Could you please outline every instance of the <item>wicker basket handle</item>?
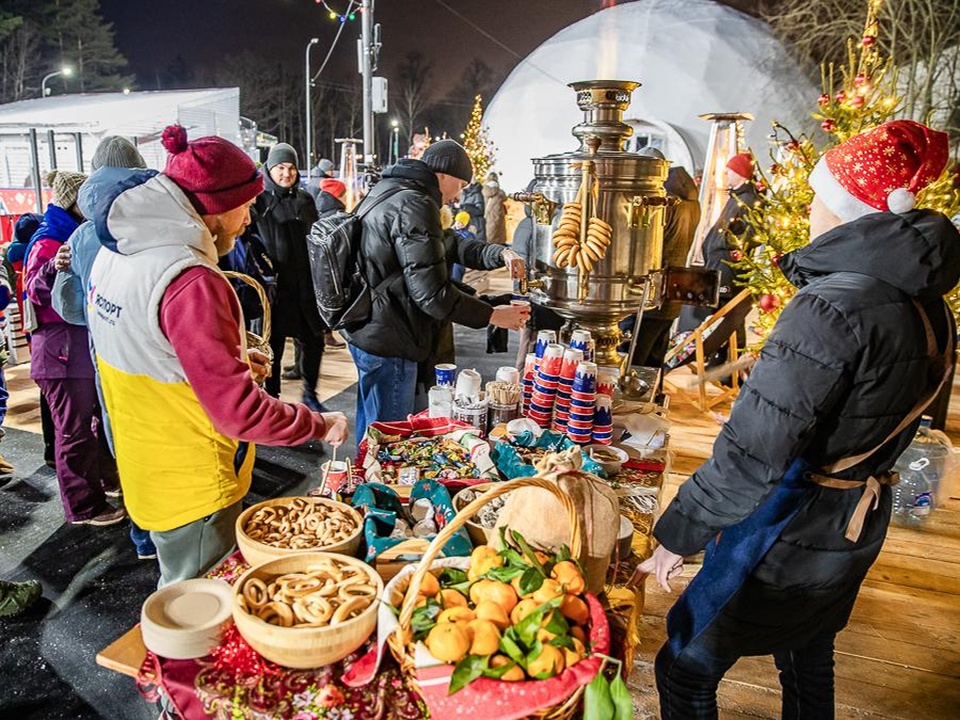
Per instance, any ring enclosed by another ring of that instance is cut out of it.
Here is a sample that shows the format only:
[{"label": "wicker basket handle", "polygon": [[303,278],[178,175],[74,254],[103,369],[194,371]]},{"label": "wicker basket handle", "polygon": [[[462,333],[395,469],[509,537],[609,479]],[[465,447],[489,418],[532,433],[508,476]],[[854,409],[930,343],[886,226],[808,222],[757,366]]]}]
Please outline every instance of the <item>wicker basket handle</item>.
[{"label": "wicker basket handle", "polygon": [[576,507],[568,494],[557,484],[535,477],[516,479],[498,484],[462,508],[453,519],[435,537],[422,557],[410,581],[401,609],[398,632],[404,633],[409,629],[420,584],[444,546],[462,526],[489,502],[511,491],[525,487],[536,487],[550,492],[562,503],[570,522],[570,552],[573,557],[579,557],[582,543],[580,521]]},{"label": "wicker basket handle", "polygon": [[269,340],[271,335],[271,308],[265,290],[259,282],[250,276],[245,274],[233,271],[223,271],[224,275],[229,278],[238,280],[252,287],[257,294],[263,309],[262,337],[264,344],[269,344]]}]

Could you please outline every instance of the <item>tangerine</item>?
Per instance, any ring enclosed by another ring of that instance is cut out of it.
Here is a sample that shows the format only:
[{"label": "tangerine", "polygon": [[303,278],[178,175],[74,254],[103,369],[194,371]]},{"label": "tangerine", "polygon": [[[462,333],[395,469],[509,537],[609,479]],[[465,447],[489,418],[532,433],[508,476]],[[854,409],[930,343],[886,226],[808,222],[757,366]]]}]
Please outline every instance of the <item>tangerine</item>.
[{"label": "tangerine", "polygon": [[565,593],[560,583],[555,580],[548,578],[543,581],[543,583],[537,591],[533,593],[533,599],[540,604],[546,603],[556,598],[560,597]]},{"label": "tangerine", "polygon": [[[518,665],[514,664],[500,679],[507,682],[525,681],[525,674],[522,668]],[[505,655],[498,654],[492,656],[490,660],[490,667],[496,669],[514,663],[514,661]]]},{"label": "tangerine", "polygon": [[564,668],[564,657],[560,649],[552,645],[546,644],[542,648],[541,653],[527,663],[527,671],[531,676],[539,678],[545,678],[552,677],[560,673]]},{"label": "tangerine", "polygon": [[564,588],[567,593],[576,594],[582,593],[586,587],[584,578],[576,564],[568,560],[556,564],[551,572],[551,577],[559,582]]},{"label": "tangerine", "polygon": [[468,603],[467,599],[463,594],[456,590],[447,588],[441,590],[439,599],[443,608],[445,609],[455,607],[468,607]]},{"label": "tangerine", "polygon": [[483,656],[495,654],[499,648],[501,638],[499,630],[495,624],[488,620],[480,619],[476,619],[467,624],[467,631],[470,636],[471,642],[469,653],[473,655],[479,655]]},{"label": "tangerine", "polygon": [[531,597],[523,599],[518,603],[510,614],[511,621],[514,625],[519,623],[522,619],[539,607],[539,603]]},{"label": "tangerine", "polygon": [[488,620],[502,630],[506,629],[511,625],[511,621],[510,617],[498,603],[488,600],[484,600],[477,604],[475,610],[477,619]]},{"label": "tangerine", "polygon": [[441,612],[437,619],[437,623],[468,623],[476,618],[475,612],[467,607],[459,606],[455,606],[446,609]]},{"label": "tangerine", "polygon": [[471,645],[466,629],[455,623],[441,623],[434,626],[425,640],[425,644],[432,655],[443,662],[452,663],[458,663],[468,652]]},{"label": "tangerine", "polygon": [[560,607],[560,611],[563,616],[574,623],[581,624],[586,624],[590,616],[589,608],[586,602],[581,598],[571,594],[567,594],[562,601]]}]

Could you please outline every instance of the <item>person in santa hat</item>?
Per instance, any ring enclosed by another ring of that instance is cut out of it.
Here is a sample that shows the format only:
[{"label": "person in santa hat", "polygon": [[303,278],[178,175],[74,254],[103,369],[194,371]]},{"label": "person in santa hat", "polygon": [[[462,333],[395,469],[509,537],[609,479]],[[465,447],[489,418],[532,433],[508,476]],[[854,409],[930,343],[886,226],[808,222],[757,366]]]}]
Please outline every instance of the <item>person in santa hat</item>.
[{"label": "person in santa hat", "polygon": [[955,353],[955,325],[942,297],[960,281],[960,233],[942,213],[914,208],[916,194],[942,174],[948,158],[948,136],[911,121],[899,119],[861,134],[824,153],[811,175],[810,245],[783,256],[779,266],[799,291],[783,311],[714,446],[712,457],[684,483],[653,529],[659,545],[636,575],[653,574],[664,589],[682,572],[683,558],[706,549],[703,567],[677,601],[667,618],[667,641],[656,658],[656,676],[663,720],[717,718],[716,693],[719,681],[740,656],[773,655],[781,676],[783,718],[834,718],[834,637],[846,625],[863,579],[881,549],[891,513],[892,466],[914,436],[921,412],[948,376]]}]

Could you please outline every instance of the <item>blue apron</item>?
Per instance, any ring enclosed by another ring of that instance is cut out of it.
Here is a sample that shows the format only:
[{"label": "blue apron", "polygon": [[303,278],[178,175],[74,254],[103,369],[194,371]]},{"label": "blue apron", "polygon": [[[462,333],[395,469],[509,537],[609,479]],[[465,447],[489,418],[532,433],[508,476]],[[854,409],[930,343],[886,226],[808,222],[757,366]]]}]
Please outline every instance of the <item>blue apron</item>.
[{"label": "blue apron", "polygon": [[726,529],[706,546],[702,568],[679,598],[667,616],[668,645],[675,656],[696,639],[718,615],[733,597],[817,487],[804,479],[804,475],[811,467],[806,461],[799,459],[793,462],[780,482],[762,503],[747,517],[740,522]]}]

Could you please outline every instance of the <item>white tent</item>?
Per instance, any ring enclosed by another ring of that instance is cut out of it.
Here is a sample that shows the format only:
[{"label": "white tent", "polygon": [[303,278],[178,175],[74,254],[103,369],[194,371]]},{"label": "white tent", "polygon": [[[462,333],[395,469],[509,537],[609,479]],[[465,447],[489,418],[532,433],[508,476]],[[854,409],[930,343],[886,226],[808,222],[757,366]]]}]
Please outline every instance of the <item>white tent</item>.
[{"label": "white tent", "polygon": [[[572,150],[580,146],[569,132],[583,118],[568,82],[595,79],[636,80],[644,84],[636,92],[624,119],[637,127],[640,144],[659,146],[668,158],[694,172],[703,166],[710,124],[697,117],[707,113],[750,112],[757,118],[746,126],[746,142],[761,160],[768,158],[770,123],[773,118],[794,129],[810,129],[810,108],[819,93],[801,73],[765,23],[709,0],[641,0],[610,7],[570,26],[542,44],[513,70],[490,104],[484,117],[497,150],[497,167],[507,188],[520,190],[532,176],[531,158]],[[637,149],[636,139],[628,149]]]},{"label": "white tent", "polygon": [[167,155],[158,139],[165,126],[178,122],[186,127],[190,138],[217,135],[240,145],[239,104],[239,89],[235,87],[176,91],[152,91],[121,93],[67,94],[0,105],[0,187],[21,187],[30,172],[30,148],[27,132],[36,129],[41,172],[51,169],[49,133],[53,133],[57,167],[75,171],[79,164],[77,137],[79,137],[84,170],[89,171],[91,158],[100,140],[107,135],[120,135],[135,140],[149,167],[162,168]]}]

